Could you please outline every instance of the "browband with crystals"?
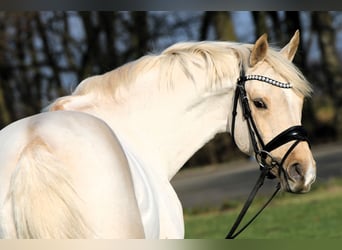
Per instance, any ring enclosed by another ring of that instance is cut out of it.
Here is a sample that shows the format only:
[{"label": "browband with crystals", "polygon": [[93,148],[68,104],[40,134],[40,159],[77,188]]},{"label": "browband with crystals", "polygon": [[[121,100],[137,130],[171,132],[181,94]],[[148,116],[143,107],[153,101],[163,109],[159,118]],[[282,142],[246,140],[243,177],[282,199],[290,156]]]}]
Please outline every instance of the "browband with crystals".
[{"label": "browband with crystals", "polygon": [[272,79],[264,76],[258,75],[247,75],[245,76],[241,76],[239,80],[242,81],[255,80],[262,81],[268,83],[277,87],[284,88],[292,88],[292,85],[289,83],[285,83],[275,80]]}]

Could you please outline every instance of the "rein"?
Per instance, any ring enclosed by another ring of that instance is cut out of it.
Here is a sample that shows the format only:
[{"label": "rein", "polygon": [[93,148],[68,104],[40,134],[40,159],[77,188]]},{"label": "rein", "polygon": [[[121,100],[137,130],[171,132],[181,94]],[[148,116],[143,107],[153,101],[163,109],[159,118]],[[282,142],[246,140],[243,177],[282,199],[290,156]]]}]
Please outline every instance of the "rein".
[{"label": "rein", "polygon": [[[291,178],[284,169],[283,165],[288,156],[301,141],[305,141],[309,143],[307,133],[303,126],[293,126],[282,132],[265,145],[253,119],[245,87],[245,82],[252,80],[262,81],[277,87],[288,89],[292,88],[291,83],[283,83],[264,76],[256,75],[245,75],[243,69],[238,80],[234,99],[232,117],[233,115],[231,132],[234,143],[235,140],[234,136],[238,102],[241,104],[243,116],[247,123],[248,130],[256,159],[261,171],[260,175],[256,183],[248,197],[241,211],[232,227],[226,237],[226,239],[233,239],[246,229],[268,205],[276,195],[280,189],[280,183],[278,183],[274,192],[268,200],[254,216],[237,232],[235,232],[238,228],[254,199],[258,191],[263,184],[266,177],[273,180],[276,176],[270,172],[274,168],[278,168],[278,172],[283,174],[285,178],[287,187],[286,186],[287,191],[291,192],[288,182]],[[293,143],[283,157],[280,162],[272,156],[271,151],[291,141],[295,141]]]}]

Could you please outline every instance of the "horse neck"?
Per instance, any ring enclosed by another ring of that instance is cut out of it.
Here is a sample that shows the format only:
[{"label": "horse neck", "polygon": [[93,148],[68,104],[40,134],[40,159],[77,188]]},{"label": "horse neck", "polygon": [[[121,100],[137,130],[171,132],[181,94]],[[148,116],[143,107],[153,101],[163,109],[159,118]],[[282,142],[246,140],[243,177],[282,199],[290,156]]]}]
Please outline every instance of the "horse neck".
[{"label": "horse neck", "polygon": [[231,113],[232,91],[227,94],[227,90],[220,93],[199,93],[194,88],[193,83],[185,83],[183,87],[176,90],[163,90],[159,89],[146,91],[142,87],[132,91],[126,100],[112,104],[107,103],[102,108],[100,100],[96,110],[88,112],[99,117],[108,123],[108,124],[119,137],[130,149],[138,159],[160,176],[164,176],[170,180],[179,170],[183,165],[194,153],[219,132],[225,132],[227,124],[227,115]]}]

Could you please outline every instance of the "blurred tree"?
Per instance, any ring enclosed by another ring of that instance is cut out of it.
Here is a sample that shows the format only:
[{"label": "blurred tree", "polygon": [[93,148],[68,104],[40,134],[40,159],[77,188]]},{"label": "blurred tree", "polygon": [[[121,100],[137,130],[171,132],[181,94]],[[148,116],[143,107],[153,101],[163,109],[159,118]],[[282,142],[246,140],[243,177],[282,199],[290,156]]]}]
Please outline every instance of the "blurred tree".
[{"label": "blurred tree", "polygon": [[312,12],[311,18],[312,20],[312,29],[317,33],[321,54],[321,59],[322,61],[321,66],[324,72],[325,80],[325,86],[329,94],[333,101],[335,110],[335,115],[333,124],[336,126],[337,136],[342,137],[342,70],[341,63],[336,47],[336,31],[333,26],[333,21],[331,13],[325,11],[323,12]]},{"label": "blurred tree", "polygon": [[[190,29],[191,25],[188,18],[184,18],[171,24],[167,19],[170,15],[152,15],[147,12],[57,12],[0,12],[0,77],[0,127],[20,118],[39,112],[48,101],[68,93],[79,82],[88,76],[106,72],[128,61],[133,60],[147,53],[150,49],[150,41],[159,39],[164,35],[170,35],[175,30]],[[150,32],[149,26],[151,23],[163,25],[163,31]]]},{"label": "blurred tree", "polygon": [[7,107],[6,98],[6,94],[10,94],[11,93],[7,93],[6,83],[11,76],[10,74],[11,72],[8,67],[5,50],[6,52],[7,48],[7,47],[5,31],[5,23],[4,21],[6,17],[4,13],[1,13],[0,16],[0,129],[3,124],[7,124],[11,122],[11,113],[8,106]]},{"label": "blurred tree", "polygon": [[135,11],[131,13],[131,18],[132,22],[130,30],[131,35],[130,33],[132,43],[130,47],[131,47],[131,58],[135,59],[145,55],[150,49],[148,44],[149,44],[150,35],[149,34],[148,21],[148,17],[147,12]]},{"label": "blurred tree", "polygon": [[267,25],[266,18],[267,13],[263,11],[259,12],[260,11],[253,11],[252,14],[255,26],[255,36],[256,38],[265,33],[269,34]]},{"label": "blurred tree", "polygon": [[105,51],[102,53],[106,56],[103,56],[101,62],[97,62],[102,64],[102,70],[105,71],[109,71],[120,64],[118,53],[115,47],[115,41],[117,37],[117,32],[116,25],[117,19],[118,17],[116,12],[106,11],[98,13],[99,17],[99,24],[103,29],[103,34],[105,37],[103,46],[102,50]]},{"label": "blurred tree", "polygon": [[236,35],[234,30],[234,26],[229,12],[225,11],[208,11],[203,14],[201,27],[200,30],[200,40],[206,40],[208,37],[208,35],[210,27],[213,27],[215,31],[215,38],[216,40],[227,41],[236,41]]}]

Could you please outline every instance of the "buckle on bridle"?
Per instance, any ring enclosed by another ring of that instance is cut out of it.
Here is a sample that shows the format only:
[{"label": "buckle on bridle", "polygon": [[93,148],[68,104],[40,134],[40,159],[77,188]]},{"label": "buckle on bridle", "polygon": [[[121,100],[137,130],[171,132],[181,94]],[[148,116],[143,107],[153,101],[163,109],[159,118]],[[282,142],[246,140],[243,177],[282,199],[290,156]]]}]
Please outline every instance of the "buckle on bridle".
[{"label": "buckle on bridle", "polygon": [[267,173],[266,176],[269,179],[274,179],[277,177],[270,171],[274,168],[279,168],[280,166],[280,162],[275,159],[274,158],[271,153],[265,150],[259,150],[255,155],[256,160],[259,165],[261,171],[262,171],[266,168]]}]

